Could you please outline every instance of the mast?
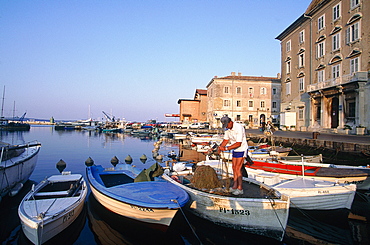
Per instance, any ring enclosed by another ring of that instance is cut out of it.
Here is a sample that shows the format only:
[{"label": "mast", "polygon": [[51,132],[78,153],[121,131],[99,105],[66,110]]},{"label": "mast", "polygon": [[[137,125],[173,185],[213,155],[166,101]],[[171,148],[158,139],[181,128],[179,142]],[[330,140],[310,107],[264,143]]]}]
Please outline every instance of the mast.
[{"label": "mast", "polygon": [[1,114],[1,118],[3,118],[3,112],[4,104],[5,90],[5,84],[4,86],[3,92],[2,103]]}]

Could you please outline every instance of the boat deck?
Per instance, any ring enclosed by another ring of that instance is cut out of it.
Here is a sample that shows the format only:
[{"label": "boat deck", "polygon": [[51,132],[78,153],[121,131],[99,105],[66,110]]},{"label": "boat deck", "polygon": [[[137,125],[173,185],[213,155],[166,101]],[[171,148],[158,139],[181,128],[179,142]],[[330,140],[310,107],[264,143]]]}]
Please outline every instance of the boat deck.
[{"label": "boat deck", "polygon": [[[243,181],[243,193],[242,195],[238,195],[236,196],[227,191],[230,189],[228,188],[232,187],[233,183],[233,179],[231,178],[225,178],[227,179],[222,179],[220,180],[222,184],[223,188],[218,188],[210,190],[199,190],[220,195],[239,198],[279,198],[278,194],[272,189],[268,189],[261,185],[259,185],[255,183],[247,181]],[[184,177],[189,183],[185,185],[196,190],[191,184],[190,181],[192,177],[192,175],[184,176]]]}]

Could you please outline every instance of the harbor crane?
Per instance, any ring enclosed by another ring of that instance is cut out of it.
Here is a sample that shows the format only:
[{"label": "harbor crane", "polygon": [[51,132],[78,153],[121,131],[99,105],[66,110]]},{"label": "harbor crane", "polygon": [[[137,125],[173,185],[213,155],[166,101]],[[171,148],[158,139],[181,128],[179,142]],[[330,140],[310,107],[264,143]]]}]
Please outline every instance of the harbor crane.
[{"label": "harbor crane", "polygon": [[105,116],[107,120],[108,121],[115,122],[115,117],[114,116],[110,117],[106,112],[102,111]]}]

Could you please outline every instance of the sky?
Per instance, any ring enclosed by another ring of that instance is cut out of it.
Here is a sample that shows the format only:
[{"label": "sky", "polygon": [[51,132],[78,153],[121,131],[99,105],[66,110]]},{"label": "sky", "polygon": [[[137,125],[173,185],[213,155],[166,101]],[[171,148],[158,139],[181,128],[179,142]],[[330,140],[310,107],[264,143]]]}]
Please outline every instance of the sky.
[{"label": "sky", "polygon": [[100,120],[105,117],[102,111],[117,118],[124,118],[128,121],[145,121],[152,119],[159,121],[175,121],[179,118],[165,118],[164,113],[179,114],[178,99],[194,99],[195,89],[205,89],[210,80],[215,76],[221,77],[229,75],[233,72],[240,72],[247,76],[256,76],[275,77],[280,72],[280,41],[274,39],[300,16],[304,13],[311,1],[307,0],[268,0],[262,1],[242,0],[88,0],[73,1],[69,0],[1,0],[0,5],[0,86],[1,96],[4,100],[2,113],[4,117],[20,116],[27,112],[26,117],[62,120],[91,118]]}]

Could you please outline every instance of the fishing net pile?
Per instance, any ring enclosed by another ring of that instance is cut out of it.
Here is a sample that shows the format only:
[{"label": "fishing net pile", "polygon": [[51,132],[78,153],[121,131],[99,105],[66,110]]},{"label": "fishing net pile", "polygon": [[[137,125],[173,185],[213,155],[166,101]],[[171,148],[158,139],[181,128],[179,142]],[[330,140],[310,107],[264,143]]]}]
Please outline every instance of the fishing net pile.
[{"label": "fishing net pile", "polygon": [[191,180],[192,185],[196,188],[199,189],[212,189],[220,187],[222,187],[222,185],[216,174],[215,170],[211,167],[206,165],[201,165],[203,166],[198,166],[195,171],[194,174],[193,178]]}]

